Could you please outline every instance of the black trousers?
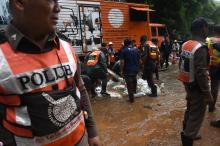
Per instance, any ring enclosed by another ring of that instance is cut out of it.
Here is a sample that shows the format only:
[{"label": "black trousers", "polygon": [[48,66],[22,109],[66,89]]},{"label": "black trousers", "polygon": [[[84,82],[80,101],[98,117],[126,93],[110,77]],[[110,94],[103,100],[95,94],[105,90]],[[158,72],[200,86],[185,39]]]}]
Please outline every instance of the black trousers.
[{"label": "black trousers", "polygon": [[213,97],[214,101],[211,105],[208,106],[212,109],[216,108],[215,107],[215,105],[217,100],[219,87],[219,80],[217,79],[211,79],[211,93]]},{"label": "black trousers", "polygon": [[158,65],[157,65],[154,71],[155,75],[156,75],[156,79],[159,80],[159,74]]},{"label": "black trousers", "polygon": [[88,93],[89,92],[90,92],[92,87],[91,84],[91,80],[89,76],[87,75],[81,75],[81,77],[83,80],[85,87]]},{"label": "black trousers", "polygon": [[92,72],[91,73],[89,76],[91,80],[91,92],[93,95],[96,94],[95,92],[95,88],[96,86],[95,85],[97,81],[97,80],[101,80],[102,82],[102,91],[100,92],[106,92],[107,82],[107,73],[102,70],[96,69],[98,70],[95,70]]},{"label": "black trousers", "polygon": [[152,94],[155,94],[153,95],[157,94],[157,88],[154,83],[153,77],[154,71],[154,69],[144,69],[143,76],[142,78],[145,80],[147,80],[148,84],[148,85],[151,89]]},{"label": "black trousers", "polygon": [[169,62],[168,64],[169,60],[169,54],[162,54],[161,67],[162,68],[165,62],[166,64],[166,69],[169,65]]},{"label": "black trousers", "polygon": [[185,85],[186,95],[187,104],[187,108],[184,115],[183,127],[183,131],[184,135],[192,139],[194,139],[197,135],[203,122],[205,114],[206,108],[206,106],[204,102],[204,98],[205,98],[202,94],[199,88],[190,88],[190,87]]},{"label": "black trousers", "polygon": [[129,98],[130,101],[133,101],[134,99],[134,93],[136,93],[137,87],[137,79],[136,75],[125,75],[125,79],[127,87]]}]

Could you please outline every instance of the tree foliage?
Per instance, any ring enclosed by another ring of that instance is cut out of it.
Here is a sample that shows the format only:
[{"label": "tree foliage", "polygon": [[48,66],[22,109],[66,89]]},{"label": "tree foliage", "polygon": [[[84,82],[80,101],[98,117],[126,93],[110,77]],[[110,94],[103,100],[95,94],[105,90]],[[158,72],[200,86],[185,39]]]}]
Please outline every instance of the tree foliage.
[{"label": "tree foliage", "polygon": [[[214,4],[213,0],[139,0],[139,3],[145,3],[149,4],[152,9],[156,10],[156,12],[152,12],[151,22],[155,22],[164,23],[168,26],[170,32],[172,32],[172,30],[176,30],[177,33],[183,38],[189,37],[190,35],[190,31],[189,33],[191,22],[197,17],[203,17],[207,18],[210,22],[212,21],[216,23],[220,23],[220,7]],[[129,2],[137,2],[137,0],[126,0]]]}]

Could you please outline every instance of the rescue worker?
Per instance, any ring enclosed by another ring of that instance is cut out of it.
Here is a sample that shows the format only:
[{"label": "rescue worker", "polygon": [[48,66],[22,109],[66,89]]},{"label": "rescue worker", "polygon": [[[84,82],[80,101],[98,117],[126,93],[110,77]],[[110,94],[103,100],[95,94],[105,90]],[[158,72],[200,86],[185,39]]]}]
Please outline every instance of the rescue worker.
[{"label": "rescue worker", "polygon": [[111,70],[115,62],[115,51],[113,47],[113,43],[111,42],[109,42],[108,47],[108,59],[109,63],[108,61],[108,66]]},{"label": "rescue worker", "polygon": [[87,73],[88,74],[90,78],[92,83],[91,88],[92,86],[91,91],[92,97],[95,97],[97,95],[95,91],[96,86],[95,85],[96,81],[100,79],[102,82],[102,87],[101,94],[105,96],[110,96],[110,94],[106,92],[107,82],[107,66],[105,57],[104,53],[100,50],[98,48],[94,47],[92,52],[88,54],[85,58],[85,62]]},{"label": "rescue worker", "polygon": [[59,39],[55,33],[56,25],[58,21],[58,13],[61,11],[57,0],[50,1],[42,0],[9,0],[10,11],[13,19],[7,28],[4,39],[0,41],[0,105],[3,106],[3,115],[0,116],[0,141],[6,146],[74,146],[100,146],[100,142],[97,133],[96,127],[93,119],[91,105],[86,91],[80,76],[79,63],[74,51],[69,43]]},{"label": "rescue worker", "polygon": [[184,84],[186,92],[187,108],[185,112],[183,124],[183,130],[181,133],[181,137],[183,146],[193,146],[193,140],[196,138],[204,118],[205,113],[206,109],[206,104],[210,104],[213,100],[209,87],[208,80],[208,67],[209,61],[208,48],[204,43],[208,33],[208,25],[204,18],[197,18],[192,22],[191,29],[193,39],[188,41],[183,44],[180,62],[180,71],[177,78],[179,80]]},{"label": "rescue worker", "polygon": [[158,56],[157,51],[157,47],[151,42],[147,41],[147,37],[148,36],[144,35],[142,37],[141,35],[140,41],[141,45],[139,50],[143,50],[142,56],[143,66],[143,74],[142,78],[145,80],[147,80],[148,84],[151,89],[151,94],[150,94],[147,96],[153,97],[157,97],[157,88],[155,84],[154,85],[153,74],[154,72],[156,67],[156,63]]},{"label": "rescue worker", "polygon": [[[209,39],[208,45],[210,50],[211,59],[210,63],[211,67],[210,67],[211,85],[211,89],[212,95],[214,99],[214,100],[213,104],[209,105],[209,112],[213,112],[215,109],[215,104],[217,100],[219,87],[220,71],[220,24],[219,24],[215,26],[214,29],[215,36]],[[210,122],[210,125],[214,127],[220,128],[220,121],[219,119]]]},{"label": "rescue worker", "polygon": [[152,41],[157,48],[157,56],[156,63],[156,67],[154,72],[156,76],[156,79],[159,80],[159,74],[160,60],[160,51],[158,45],[158,39],[152,39]]},{"label": "rescue worker", "polygon": [[102,43],[101,45],[101,49],[100,50],[104,53],[106,60],[106,65],[108,62],[108,51],[107,44],[106,43]]},{"label": "rescue worker", "polygon": [[168,39],[168,36],[166,35],[165,34],[164,39],[161,44],[160,51],[162,59],[161,60],[161,70],[163,68],[163,64],[166,63],[166,66],[164,67],[168,68],[169,64],[169,57],[171,52],[171,48],[170,43]]},{"label": "rescue worker", "polygon": [[121,76],[124,76],[127,86],[128,94],[129,98],[129,102],[132,103],[134,102],[134,93],[136,93],[137,85],[137,75],[139,71],[140,56],[138,51],[136,48],[132,48],[132,41],[128,39],[125,39],[124,42],[124,47],[122,51],[121,50],[120,59],[120,72]]},{"label": "rescue worker", "polygon": [[211,91],[214,101],[210,106],[209,104],[209,112],[213,112],[215,109],[215,105],[217,100],[219,87],[220,71],[220,24],[218,27],[217,24],[214,28],[214,30],[215,36],[213,37],[207,38],[207,40],[210,56],[210,67],[209,72],[210,70],[211,84]]},{"label": "rescue worker", "polygon": [[176,64],[176,58],[178,54],[180,47],[179,43],[176,41],[178,40],[174,40],[174,42],[172,46],[172,64]]}]

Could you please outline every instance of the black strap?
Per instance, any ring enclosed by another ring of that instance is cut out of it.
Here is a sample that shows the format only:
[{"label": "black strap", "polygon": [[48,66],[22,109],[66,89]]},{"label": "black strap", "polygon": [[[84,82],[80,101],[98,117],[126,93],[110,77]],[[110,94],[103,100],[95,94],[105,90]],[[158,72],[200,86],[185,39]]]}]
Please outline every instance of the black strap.
[{"label": "black strap", "polygon": [[63,67],[64,67],[62,63],[58,54],[58,51],[56,51],[56,54],[58,58],[59,62],[64,73],[66,83],[68,87],[71,86],[70,82],[69,81],[65,71]]},{"label": "black strap", "polygon": [[67,85],[67,89],[69,87],[73,87],[76,92],[76,87],[79,83],[79,77],[77,77],[81,75],[78,75],[78,73],[77,69],[75,74],[78,76],[75,78],[73,76],[73,85],[71,85],[69,81],[66,73],[63,67],[64,67],[61,61],[57,50],[56,53],[56,54],[58,58],[59,62],[61,65],[61,67],[64,73],[65,79]]}]

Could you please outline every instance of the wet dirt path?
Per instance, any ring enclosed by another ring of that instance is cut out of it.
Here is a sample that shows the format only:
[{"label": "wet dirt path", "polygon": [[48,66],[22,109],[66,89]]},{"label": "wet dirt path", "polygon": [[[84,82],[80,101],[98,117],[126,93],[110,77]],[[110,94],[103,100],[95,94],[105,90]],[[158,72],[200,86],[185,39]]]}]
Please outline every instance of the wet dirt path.
[{"label": "wet dirt path", "polygon": [[[152,98],[147,96],[135,99],[135,103],[131,104],[126,101],[128,97],[124,97],[121,99],[106,99],[92,100],[92,104],[95,118],[103,146],[180,146],[181,144],[180,138],[179,134],[182,128],[182,119],[185,108],[185,94],[184,89],[181,83],[175,79],[177,71],[177,66],[172,66],[166,71],[160,72],[160,76],[161,82],[165,82],[165,95],[156,98]],[[213,119],[220,118],[220,101],[217,104],[217,110],[215,113],[211,114],[207,112],[206,117],[201,130],[202,139],[195,142],[195,146],[220,146],[220,129],[213,128],[209,126],[209,122]]]}]

